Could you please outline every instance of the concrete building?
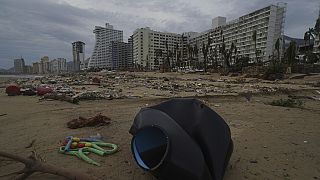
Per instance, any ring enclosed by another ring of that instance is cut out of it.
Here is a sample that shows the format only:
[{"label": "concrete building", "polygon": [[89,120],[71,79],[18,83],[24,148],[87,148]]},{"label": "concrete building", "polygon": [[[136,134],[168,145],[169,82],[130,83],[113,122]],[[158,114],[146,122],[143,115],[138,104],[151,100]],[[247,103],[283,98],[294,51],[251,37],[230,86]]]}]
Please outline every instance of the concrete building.
[{"label": "concrete building", "polygon": [[[281,37],[283,36],[285,19],[286,8],[286,4],[279,4],[275,5],[271,5],[248,14],[240,17],[240,18],[227,22],[225,18],[220,17],[214,18],[212,26],[214,28],[203,32],[199,34],[195,37],[190,40],[192,45],[196,43],[200,48],[203,41],[207,45],[208,38],[212,38],[211,49],[221,47],[223,43],[226,45],[226,49],[230,49],[232,42],[237,48],[237,52],[239,57],[249,57],[253,62],[255,59],[255,45],[254,41],[252,37],[254,32],[256,32],[256,39],[258,59],[261,61],[267,61],[271,55],[275,54],[275,44],[278,38],[282,43]],[[200,49],[199,56],[199,61],[203,61],[202,49]]]},{"label": "concrete building", "polygon": [[33,72],[33,67],[29,65],[25,65],[27,66],[24,66],[24,73],[27,74],[32,74]]},{"label": "concrete building", "polygon": [[22,74],[24,73],[25,63],[24,59],[22,58],[18,59],[14,59],[14,72],[18,74]]},{"label": "concrete building", "polygon": [[55,59],[51,61],[50,62],[50,73],[58,74],[61,73],[67,72],[67,64],[66,59],[62,58],[58,58],[56,59]]},{"label": "concrete building", "polygon": [[106,27],[104,27],[96,26],[93,32],[94,32],[96,40],[95,46],[91,58],[89,62],[89,68],[106,68],[111,69],[112,67],[112,51],[111,53],[112,45],[112,41],[119,42],[123,42],[123,31],[114,29],[113,26],[108,23],[106,23]]},{"label": "concrete building", "polygon": [[[281,38],[283,36],[286,10],[286,4],[284,3],[275,5],[271,5],[255,11],[228,22],[225,17],[217,17],[212,20],[212,28],[201,33],[191,32],[182,33],[182,35],[173,33],[152,31],[150,28],[141,28],[134,31],[133,38],[133,59],[135,67],[141,67],[149,69],[158,69],[159,65],[163,64],[167,52],[165,44],[168,39],[168,49],[171,53],[170,60],[170,66],[172,67],[176,64],[185,64],[195,66],[195,63],[192,64],[190,59],[191,53],[188,53],[188,49],[192,48],[197,50],[193,52],[194,62],[200,63],[204,61],[204,58],[202,50],[202,44],[208,45],[208,39],[211,38],[211,43],[209,46],[209,53],[213,51],[217,51],[217,56],[219,60],[219,64],[223,66],[222,55],[219,50],[223,43],[228,51],[233,43],[237,48],[237,53],[238,57],[249,57],[251,61],[255,61],[256,51],[258,61],[267,61],[271,55],[275,54],[275,45],[278,38],[283,46]],[[256,33],[256,48],[252,37],[255,31]]]},{"label": "concrete building", "polygon": [[132,68],[133,64],[132,59],[132,45],[128,43],[122,42],[113,41],[111,46],[112,56],[112,69],[117,70],[125,70],[131,68]]},{"label": "concrete building", "polygon": [[49,67],[50,67],[49,61],[49,57],[47,56],[45,56],[41,58],[40,63],[39,74],[48,74],[50,71]]},{"label": "concrete building", "polygon": [[128,68],[132,68],[134,67],[133,62],[133,36],[130,36],[129,40],[128,38],[128,47],[127,45],[128,52],[127,57],[128,55],[127,59],[128,63]]},{"label": "concrete building", "polygon": [[38,62],[34,62],[32,68],[33,71],[31,72],[34,74],[40,74],[40,63]]},{"label": "concrete building", "polygon": [[[314,52],[320,54],[320,34],[316,34],[314,46]],[[316,19],[320,21],[320,5],[319,8],[319,12],[318,19]]]},{"label": "concrete building", "polygon": [[134,66],[137,68],[155,69],[159,69],[161,65],[163,65],[166,59],[168,53],[170,57],[169,60],[170,66],[174,66],[177,61],[177,53],[180,49],[178,44],[181,44],[182,39],[180,34],[164,32],[154,31],[147,27],[145,28],[141,28],[134,31],[133,38],[133,58]]},{"label": "concrete building", "polygon": [[73,68],[74,64],[73,61],[69,61],[68,63],[67,61],[67,72],[71,72],[74,71],[74,66]]},{"label": "concrete building", "polygon": [[223,17],[219,16],[215,18],[212,20],[212,29],[218,28],[218,27],[226,25],[226,17]]},{"label": "concrete building", "polygon": [[84,69],[85,53],[85,43],[80,41],[76,41],[78,42],[73,42],[72,45],[73,57],[74,67],[74,71],[81,71],[79,70]]}]

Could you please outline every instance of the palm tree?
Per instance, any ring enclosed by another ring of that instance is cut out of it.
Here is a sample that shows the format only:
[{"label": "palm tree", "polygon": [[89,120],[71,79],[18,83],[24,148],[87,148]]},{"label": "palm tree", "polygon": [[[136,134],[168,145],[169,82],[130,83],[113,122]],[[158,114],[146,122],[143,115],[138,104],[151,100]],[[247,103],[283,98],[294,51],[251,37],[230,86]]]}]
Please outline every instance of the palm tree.
[{"label": "palm tree", "polygon": [[235,48],[235,44],[232,42],[229,52],[229,54],[230,62],[229,60],[230,64],[233,64],[233,62],[232,58],[233,52]]},{"label": "palm tree", "polygon": [[191,63],[193,56],[194,52],[193,54],[193,47],[189,44],[187,44],[188,61],[189,61],[188,64],[190,67]]},{"label": "palm tree", "polygon": [[311,40],[314,40],[315,39],[314,34],[315,34],[315,30],[312,28],[308,28],[310,29],[306,32],[305,32],[304,36],[305,46],[307,41],[308,43],[309,47],[311,44]]},{"label": "palm tree", "polygon": [[155,49],[155,65],[158,66],[159,66],[159,57],[162,57],[162,49]]},{"label": "palm tree", "polygon": [[296,42],[292,41],[293,42],[290,42],[289,46],[286,51],[287,61],[289,65],[295,64],[296,62],[296,51],[297,47],[296,46]]},{"label": "palm tree", "polygon": [[236,45],[234,45],[234,56],[235,54],[234,60],[234,64],[237,63],[238,59],[238,50]]},{"label": "palm tree", "polygon": [[169,68],[170,67],[169,52],[168,44],[168,40],[166,39],[165,43],[166,51],[166,60],[164,64],[165,69],[166,68]]},{"label": "palm tree", "polygon": [[226,49],[226,45],[224,41],[223,31],[222,28],[220,32],[222,43],[220,47],[219,46],[219,51],[221,55],[222,59],[224,63],[225,68],[230,68],[230,64],[228,56],[227,58],[228,54]]},{"label": "palm tree", "polygon": [[198,54],[199,50],[197,44],[195,44],[193,48],[194,57],[193,66],[195,66],[196,62],[198,59]]},{"label": "palm tree", "polygon": [[204,72],[206,72],[207,68],[208,61],[207,63],[208,58],[208,54],[209,50],[212,40],[209,36],[208,39],[208,43],[206,46],[204,42],[202,44],[202,52],[204,56],[204,61],[203,65],[204,69]]},{"label": "palm tree", "polygon": [[180,60],[178,58],[178,53],[179,45],[180,44],[176,43],[174,51],[175,58],[176,62],[174,64],[179,66]]},{"label": "palm tree", "polygon": [[257,32],[258,31],[254,30],[252,35],[252,39],[254,42],[254,48],[255,54],[256,62],[258,65],[257,51]]},{"label": "palm tree", "polygon": [[278,38],[275,44],[275,48],[277,52],[278,60],[280,63],[280,38]]}]

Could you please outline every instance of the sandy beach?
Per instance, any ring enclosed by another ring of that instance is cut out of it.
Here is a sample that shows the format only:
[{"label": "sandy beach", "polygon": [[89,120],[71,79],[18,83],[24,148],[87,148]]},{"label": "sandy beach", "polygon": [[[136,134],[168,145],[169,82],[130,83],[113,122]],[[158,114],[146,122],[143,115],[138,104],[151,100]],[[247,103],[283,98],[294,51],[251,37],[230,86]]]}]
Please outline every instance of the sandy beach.
[{"label": "sandy beach", "polygon": [[[129,91],[143,97],[135,99],[124,99],[81,101],[78,105],[60,101],[40,101],[38,96],[7,96],[4,92],[4,87],[0,91],[0,114],[5,114],[0,117],[0,141],[3,146],[0,150],[27,157],[32,149],[25,148],[34,140],[34,147],[39,155],[47,162],[54,165],[70,169],[76,169],[101,179],[116,180],[149,180],[154,179],[150,174],[140,169],[133,159],[130,148],[131,136],[128,131],[136,114],[141,108],[159,103],[169,99],[170,93],[166,96],[147,95],[144,93],[155,94],[159,93],[144,87],[138,87],[127,89],[122,86],[124,94]],[[241,93],[240,84],[228,83],[236,91],[229,93],[200,95],[196,98],[204,102],[221,115],[230,126],[234,143],[234,149],[224,180],[257,179],[320,179],[320,122],[320,101],[304,98],[302,107],[294,108],[273,106],[269,103],[276,99],[286,98],[290,95],[299,96],[320,96],[316,91],[320,88],[307,85],[320,81],[320,75],[295,80],[286,80],[275,83],[261,82],[274,87],[290,87],[288,92],[278,91],[267,93],[254,93],[250,102]],[[101,157],[95,155],[89,156],[100,163],[100,167],[91,165],[74,157],[58,153],[59,143],[67,136],[87,137],[98,133],[102,134],[106,142],[111,142],[119,145],[119,152],[109,156]],[[77,129],[68,129],[65,123],[80,116],[90,117],[100,113],[111,118],[111,125],[99,127],[88,127]],[[0,176],[23,168],[22,164],[0,158]],[[53,175],[35,173],[29,179],[64,179]],[[203,83],[207,81],[200,82],[196,80],[199,75],[187,75],[180,77],[186,79],[194,78],[193,82]],[[194,97],[198,93],[187,93],[179,96]],[[219,79],[219,77],[209,75],[201,78]],[[0,82],[5,83],[8,79],[2,78]],[[12,179],[11,175],[0,179]],[[216,80],[221,86],[226,85]],[[154,74],[148,76],[163,76]],[[172,77],[172,73],[165,76]],[[232,80],[233,78],[225,77]]]}]

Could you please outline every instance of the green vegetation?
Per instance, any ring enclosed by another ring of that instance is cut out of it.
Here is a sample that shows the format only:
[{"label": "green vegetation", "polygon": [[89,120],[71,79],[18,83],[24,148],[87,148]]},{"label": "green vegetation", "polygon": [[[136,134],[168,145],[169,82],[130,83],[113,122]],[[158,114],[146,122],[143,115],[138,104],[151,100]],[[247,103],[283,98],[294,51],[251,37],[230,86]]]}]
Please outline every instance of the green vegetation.
[{"label": "green vegetation", "polygon": [[299,108],[303,106],[303,102],[301,100],[289,99],[281,99],[279,100],[275,100],[271,102],[271,105],[274,106],[290,107],[292,108],[297,107]]}]

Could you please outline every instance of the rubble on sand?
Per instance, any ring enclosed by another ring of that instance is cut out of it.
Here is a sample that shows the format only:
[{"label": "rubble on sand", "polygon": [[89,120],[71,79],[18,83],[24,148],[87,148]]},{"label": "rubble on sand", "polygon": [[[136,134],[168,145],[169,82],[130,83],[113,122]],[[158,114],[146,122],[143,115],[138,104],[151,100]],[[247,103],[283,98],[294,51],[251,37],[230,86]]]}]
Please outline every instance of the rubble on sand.
[{"label": "rubble on sand", "polygon": [[85,127],[93,127],[109,125],[111,123],[111,119],[108,117],[104,116],[100,114],[99,114],[95,116],[90,118],[85,118],[80,116],[79,118],[75,119],[72,120],[67,123],[67,127],[71,129],[75,129]]},{"label": "rubble on sand", "polygon": [[62,93],[52,92],[54,93],[49,93],[44,95],[43,98],[44,99],[48,99],[57,100],[69,102],[75,104],[77,104],[79,101],[79,99],[74,97],[71,97],[63,93]]},{"label": "rubble on sand", "polygon": [[95,100],[108,99],[112,99],[111,95],[110,94],[106,94],[98,91],[88,91],[86,92],[82,92],[72,97],[75,98],[76,98],[80,100]]}]

